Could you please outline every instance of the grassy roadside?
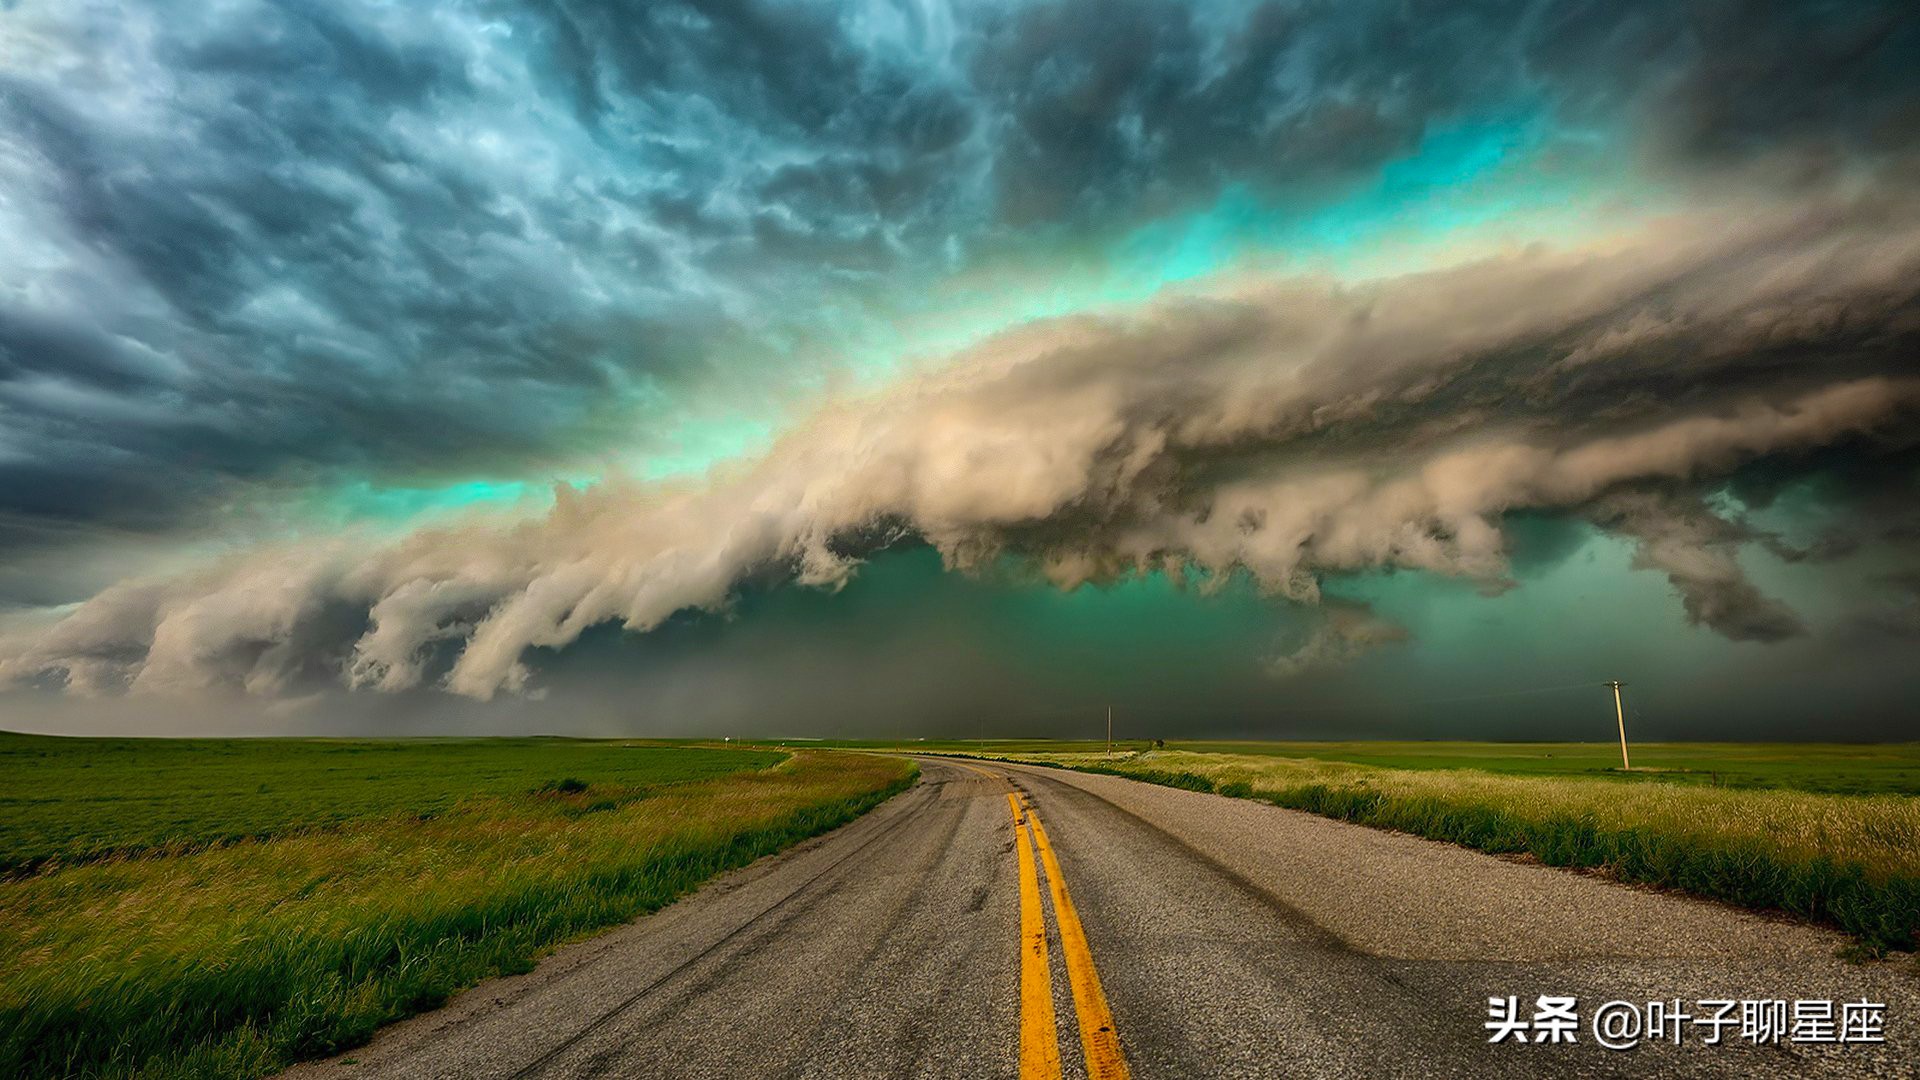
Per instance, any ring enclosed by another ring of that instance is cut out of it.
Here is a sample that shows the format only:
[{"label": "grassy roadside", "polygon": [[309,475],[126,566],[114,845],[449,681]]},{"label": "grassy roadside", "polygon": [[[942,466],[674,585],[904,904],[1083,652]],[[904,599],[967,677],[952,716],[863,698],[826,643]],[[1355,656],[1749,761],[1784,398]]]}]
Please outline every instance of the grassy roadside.
[{"label": "grassy roadside", "polygon": [[[1784,789],[1830,794],[1920,794],[1920,743],[1705,743],[1635,742],[1632,748],[1633,771],[1623,773],[1616,742],[1500,742],[1441,740],[1254,741],[1168,740],[1158,750],[1317,760],[1395,769],[1480,771],[1502,775],[1602,779],[1624,784],[1686,785],[1746,789]],[[977,739],[900,742],[838,742],[831,744],[853,748],[891,747],[932,752],[1011,756],[1090,753],[1105,746],[1092,740]],[[1134,738],[1116,742],[1115,749],[1127,753],[1154,748],[1153,741]]]},{"label": "grassy roadside", "polygon": [[1665,887],[1756,909],[1781,911],[1846,930],[1869,952],[1914,948],[1920,928],[1920,800],[1906,795],[1836,795],[1784,789],[1722,788],[1694,784],[1498,774],[1465,768],[1394,768],[1308,757],[1175,750],[1138,753],[1110,762],[1086,752],[1006,755],[1010,759],[1119,775],[1167,785],[1259,800],[1324,816],[1441,840],[1492,853],[1525,853],[1547,864],[1600,871],[1622,881]]},{"label": "grassy roadside", "polygon": [[[559,943],[660,907],[711,876],[848,821],[911,783],[914,767],[898,759],[801,751],[789,757],[739,750],[572,744],[598,748],[602,761],[574,760],[568,773],[532,782],[503,759],[459,760],[441,777],[434,810],[327,814],[327,799],[311,802],[323,824],[233,842],[227,826],[247,818],[246,799],[205,795],[208,844],[168,843],[72,863],[44,858],[0,885],[0,1033],[0,1076],[251,1077],[363,1042],[377,1026],[439,1004],[454,992],[493,975],[522,971]],[[407,752],[432,757],[436,744],[415,744]],[[366,794],[350,784],[340,792],[349,802]]]}]

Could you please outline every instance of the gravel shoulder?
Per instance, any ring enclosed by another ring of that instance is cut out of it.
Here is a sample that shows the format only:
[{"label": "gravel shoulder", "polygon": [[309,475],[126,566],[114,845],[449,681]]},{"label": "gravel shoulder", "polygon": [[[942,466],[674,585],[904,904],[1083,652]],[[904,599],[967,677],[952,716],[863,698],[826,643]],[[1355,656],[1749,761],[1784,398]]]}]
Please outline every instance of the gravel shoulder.
[{"label": "gravel shoulder", "polygon": [[[1023,791],[1055,848],[1134,1077],[1597,1077],[1910,1076],[1920,1036],[1920,984],[1911,961],[1854,965],[1835,959],[1836,933],[1247,801],[1047,768],[925,758],[919,785],[848,826],[721,878],[659,913],[557,952],[530,974],[486,983],[437,1011],[382,1031],[369,1047],[291,1071],[296,1078],[609,1077],[1013,1077],[1018,1070],[1020,901],[1009,791]],[[1574,1045],[1488,1044],[1488,997],[1575,996],[1586,1010],[1611,1000],[1868,999],[1887,1004],[1887,1044],[1854,1046],[1649,1044],[1623,1053],[1600,1048],[1584,1029]],[[1054,907],[1049,903],[1052,986],[1065,1077],[1085,1077]]]}]

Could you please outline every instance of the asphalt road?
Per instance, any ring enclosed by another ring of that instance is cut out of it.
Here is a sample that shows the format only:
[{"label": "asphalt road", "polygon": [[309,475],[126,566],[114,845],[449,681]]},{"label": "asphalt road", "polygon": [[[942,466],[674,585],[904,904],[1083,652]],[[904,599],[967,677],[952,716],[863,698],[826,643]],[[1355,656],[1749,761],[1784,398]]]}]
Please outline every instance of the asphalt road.
[{"label": "asphalt road", "polygon": [[[1920,1074],[1920,978],[1912,962],[1852,965],[1833,958],[1841,938],[1817,929],[1252,803],[1089,774],[924,758],[922,783],[848,826],[721,879],[665,910],[557,953],[530,974],[487,982],[438,1011],[384,1030],[369,1047],[288,1074],[308,1078],[549,1077],[1073,1077],[1832,1076]],[[1591,1013],[1608,1001],[1646,1002],[1678,1000],[1689,1014],[1702,999],[1885,1003],[1885,1044],[1753,1043],[1728,1026],[1719,1045],[1701,1045],[1708,1028],[1682,1023],[1680,1046],[1661,1039],[1616,1052],[1595,1043]],[[1489,999],[1512,996],[1528,1022],[1541,995],[1576,997],[1577,1042],[1489,1043]]]}]

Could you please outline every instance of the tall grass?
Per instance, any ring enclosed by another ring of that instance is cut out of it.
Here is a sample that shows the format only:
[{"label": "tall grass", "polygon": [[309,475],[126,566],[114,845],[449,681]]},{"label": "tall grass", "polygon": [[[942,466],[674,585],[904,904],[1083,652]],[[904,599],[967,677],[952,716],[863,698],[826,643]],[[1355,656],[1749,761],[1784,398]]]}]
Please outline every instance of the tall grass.
[{"label": "tall grass", "polygon": [[491,975],[522,971],[552,945],[663,905],[714,875],[851,819],[911,783],[912,766],[894,759],[802,752],[777,768],[678,785],[628,803],[598,798],[595,789],[476,796],[426,821],[411,815],[353,822],[337,829],[159,857],[115,859],[62,868],[0,884],[0,953],[12,961],[0,974],[0,1076],[249,1077],[362,1042],[381,1024],[438,1004],[452,993]]},{"label": "tall grass", "polygon": [[1844,929],[1871,951],[1914,948],[1920,928],[1920,799],[1901,795],[1827,795],[1785,790],[1724,789],[1677,783],[1622,784],[1612,780],[1507,776],[1462,769],[1414,770],[1272,756],[1163,751],[1103,764],[1095,755],[1030,755],[1030,760],[1125,776],[1177,787],[1254,798],[1288,808],[1449,842],[1493,853],[1526,853],[1546,864],[1597,870],[1624,881],[1656,885],[1757,909],[1779,910]]}]

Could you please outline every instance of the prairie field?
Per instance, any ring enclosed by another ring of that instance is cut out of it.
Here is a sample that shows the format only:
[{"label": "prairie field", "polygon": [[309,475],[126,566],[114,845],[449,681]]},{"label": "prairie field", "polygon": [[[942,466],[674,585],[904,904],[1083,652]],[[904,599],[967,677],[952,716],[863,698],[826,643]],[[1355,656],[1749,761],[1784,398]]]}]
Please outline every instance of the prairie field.
[{"label": "prairie field", "polygon": [[491,975],[523,971],[552,946],[664,905],[711,876],[848,821],[912,782],[911,763],[877,756],[557,739],[359,742],[254,740],[87,740],[5,736],[0,743],[0,956],[0,1076],[251,1077],[364,1042],[378,1025],[418,1012]]},{"label": "prairie field", "polygon": [[1127,776],[1173,786],[1237,796],[1506,855],[1518,855],[1759,909],[1780,911],[1846,930],[1869,952],[1914,948],[1920,929],[1920,799],[1903,792],[1917,756],[1911,743],[1892,746],[1658,744],[1635,751],[1633,772],[1620,772],[1617,746],[1607,744],[1347,743],[1186,744],[1164,750],[1135,742],[1117,747],[1113,758],[1095,744],[973,744],[964,752]]},{"label": "prairie field", "polygon": [[[1618,743],[1439,741],[1198,741],[1166,739],[1157,747],[1162,750],[1315,760],[1413,770],[1471,770],[1505,775],[1604,779],[1622,783],[1793,790],[1832,794],[1920,794],[1920,743],[1868,744],[1844,743],[1636,743],[1631,746],[1632,772],[1621,771]],[[856,747],[890,747],[931,752],[1003,756],[1103,754],[1105,743],[1097,740],[980,739],[976,740],[924,740],[911,743],[837,742],[829,745]],[[1128,738],[1115,741],[1115,752],[1129,755],[1155,748],[1153,739]]]},{"label": "prairie field", "polygon": [[784,758],[780,752],[697,748],[650,742],[603,743],[547,738],[362,741],[315,739],[80,739],[40,737],[0,732],[0,871],[15,871],[49,861],[71,863],[117,854],[189,849],[242,839],[263,839],[396,813],[430,818],[475,795],[515,796],[570,777],[591,776],[599,797],[618,801],[644,794],[652,784],[682,782],[771,766]]}]

